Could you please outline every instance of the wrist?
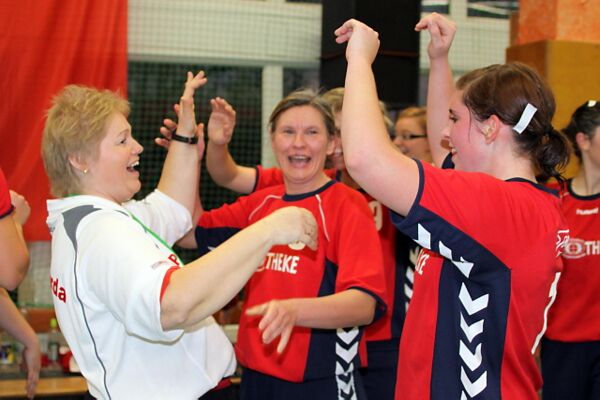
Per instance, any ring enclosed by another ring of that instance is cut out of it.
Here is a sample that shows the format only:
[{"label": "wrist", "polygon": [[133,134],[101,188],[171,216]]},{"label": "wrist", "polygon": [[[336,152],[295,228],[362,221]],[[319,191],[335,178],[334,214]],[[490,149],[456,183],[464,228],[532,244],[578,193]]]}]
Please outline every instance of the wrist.
[{"label": "wrist", "polygon": [[171,140],[194,145],[198,143],[198,137],[197,135],[191,136],[193,137],[184,136],[177,134],[177,130],[173,131],[171,136]]}]

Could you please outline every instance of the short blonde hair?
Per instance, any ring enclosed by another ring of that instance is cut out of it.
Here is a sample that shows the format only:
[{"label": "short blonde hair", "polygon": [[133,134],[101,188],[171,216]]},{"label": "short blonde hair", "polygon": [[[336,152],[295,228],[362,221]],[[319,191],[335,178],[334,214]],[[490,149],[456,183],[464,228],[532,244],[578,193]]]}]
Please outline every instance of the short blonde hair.
[{"label": "short blonde hair", "polygon": [[408,118],[412,118],[416,119],[418,123],[422,128],[423,132],[427,133],[427,127],[426,108],[424,107],[410,106],[398,112],[396,119],[396,123],[399,119]]},{"label": "short blonde hair", "polygon": [[77,193],[80,189],[80,180],[74,168],[69,161],[69,157],[79,157],[83,159],[96,159],[99,144],[106,134],[107,125],[111,117],[116,113],[121,113],[127,117],[130,112],[129,102],[117,93],[107,90],[100,90],[78,85],[68,85],[53,98],[52,105],[48,112],[42,140],[42,157],[50,182],[52,195],[59,197]]},{"label": "short blonde hair", "polygon": [[[344,91],[344,87],[338,87],[329,90],[323,93],[322,97],[329,103],[334,114],[340,113],[342,110]],[[380,110],[381,110],[387,130],[390,131],[393,127],[393,123],[388,114],[387,108],[384,102],[379,101]]]}]

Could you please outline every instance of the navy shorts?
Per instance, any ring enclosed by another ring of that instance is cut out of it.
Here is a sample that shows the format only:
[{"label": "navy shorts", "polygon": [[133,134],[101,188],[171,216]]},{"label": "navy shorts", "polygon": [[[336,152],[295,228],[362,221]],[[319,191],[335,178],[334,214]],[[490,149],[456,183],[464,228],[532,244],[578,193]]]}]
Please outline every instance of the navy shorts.
[{"label": "navy shorts", "polygon": [[542,375],[544,380],[541,397],[545,400],[585,400],[600,399],[600,341],[580,342],[565,342],[555,341],[544,338],[542,341],[541,354]]},{"label": "navy shorts", "polygon": [[355,371],[345,375],[302,382],[292,382],[273,377],[244,367],[241,381],[240,400],[324,400],[347,399],[363,400],[367,399],[360,374]]},{"label": "navy shorts", "polygon": [[367,341],[368,367],[360,369],[368,399],[385,400],[394,400],[397,373],[399,350],[399,339],[384,341]]}]

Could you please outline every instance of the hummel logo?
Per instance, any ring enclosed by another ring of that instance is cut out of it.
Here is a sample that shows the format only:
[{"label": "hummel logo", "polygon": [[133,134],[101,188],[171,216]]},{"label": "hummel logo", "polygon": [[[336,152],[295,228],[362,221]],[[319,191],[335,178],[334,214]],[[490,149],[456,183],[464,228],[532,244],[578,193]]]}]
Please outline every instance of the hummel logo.
[{"label": "hummel logo", "polygon": [[597,206],[596,208],[584,210],[585,209],[576,209],[576,215],[590,215],[597,214],[599,213],[599,209]]}]

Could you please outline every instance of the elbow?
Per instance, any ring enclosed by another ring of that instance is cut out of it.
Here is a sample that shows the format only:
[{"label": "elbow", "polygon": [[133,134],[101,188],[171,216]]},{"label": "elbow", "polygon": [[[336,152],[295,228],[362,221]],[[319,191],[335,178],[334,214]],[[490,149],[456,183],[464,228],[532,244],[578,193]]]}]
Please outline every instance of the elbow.
[{"label": "elbow", "polygon": [[163,296],[163,300],[161,302],[161,310],[160,315],[161,325],[164,330],[168,330],[179,329],[184,328],[188,319],[190,314],[189,310],[173,301],[167,300]]},{"label": "elbow", "polygon": [[344,152],[344,160],[346,168],[348,172],[357,183],[362,184],[361,181],[367,171],[368,166],[366,161],[367,159],[360,150],[348,153]]},{"label": "elbow", "polygon": [[361,317],[357,324],[357,325],[361,326],[365,326],[370,324],[373,322],[375,315],[375,304],[373,304],[373,306],[369,308],[367,308]]},{"label": "elbow", "polygon": [[11,263],[10,268],[13,268],[13,270],[9,277],[7,277],[1,286],[8,290],[12,291],[16,289],[21,283],[24,279],[28,271],[29,267],[29,263],[30,259],[28,254],[26,253],[13,263]]},{"label": "elbow", "polygon": [[377,302],[373,297],[365,293],[359,292],[361,297],[360,304],[357,304],[356,310],[361,311],[356,313],[357,319],[354,324],[358,326],[363,326],[368,325],[372,323],[375,317]]}]

